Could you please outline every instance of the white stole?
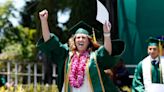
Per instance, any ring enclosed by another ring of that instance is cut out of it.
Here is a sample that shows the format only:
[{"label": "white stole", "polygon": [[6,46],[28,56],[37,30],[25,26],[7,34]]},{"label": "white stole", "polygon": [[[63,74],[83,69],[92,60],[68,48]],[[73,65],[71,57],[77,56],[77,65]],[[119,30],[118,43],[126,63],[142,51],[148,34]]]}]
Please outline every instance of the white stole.
[{"label": "white stole", "polygon": [[160,60],[162,68],[162,74],[163,84],[164,82],[164,58],[160,58]]},{"label": "white stole", "polygon": [[[143,77],[143,81],[145,89],[145,92],[150,92],[147,90],[151,90],[152,82],[151,75],[152,77],[151,72],[151,58],[152,57],[148,56],[142,61],[142,65]],[[162,76],[163,82],[164,84],[164,58],[161,58],[159,59],[161,64]]]}]

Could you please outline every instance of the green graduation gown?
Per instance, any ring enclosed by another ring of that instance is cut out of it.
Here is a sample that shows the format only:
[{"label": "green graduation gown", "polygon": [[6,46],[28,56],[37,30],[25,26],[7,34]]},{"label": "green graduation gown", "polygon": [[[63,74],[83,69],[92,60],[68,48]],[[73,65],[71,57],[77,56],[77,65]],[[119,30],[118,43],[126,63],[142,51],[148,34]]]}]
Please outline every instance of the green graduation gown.
[{"label": "green graduation gown", "polygon": [[[116,64],[119,60],[119,56],[110,56],[106,50],[105,50],[104,46],[101,46],[99,49],[94,52],[91,52],[90,54],[89,67],[88,65],[89,69],[89,75],[91,82],[90,82],[93,89],[93,92],[103,92],[103,90],[106,92],[118,92],[118,89],[104,72],[104,69],[110,68]],[[40,39],[37,44],[37,47],[42,51],[48,56],[48,58],[52,59],[53,63],[57,64],[58,69],[57,74],[58,72],[58,76],[56,82],[56,83],[58,87],[60,92],[61,92],[64,80],[64,70],[67,73],[67,71],[69,67],[68,65],[70,61],[70,54],[69,49],[67,44],[62,44],[59,40],[57,36],[53,34],[51,34],[51,38],[46,42],[43,41],[43,39]],[[63,68],[66,67],[66,70]],[[94,58],[95,56],[95,60]],[[67,85],[69,86],[69,84]],[[68,88],[69,91],[69,87]]]},{"label": "green graduation gown", "polygon": [[[132,92],[145,92],[144,82],[143,77],[143,71],[142,66],[143,68],[142,64],[143,66],[143,61],[139,62],[139,63],[136,68],[135,70],[134,77],[132,83]],[[152,83],[160,83],[160,74],[159,76],[160,73],[159,68],[159,64],[157,65],[153,65],[151,62],[151,69]],[[157,75],[158,73],[158,77]]]}]

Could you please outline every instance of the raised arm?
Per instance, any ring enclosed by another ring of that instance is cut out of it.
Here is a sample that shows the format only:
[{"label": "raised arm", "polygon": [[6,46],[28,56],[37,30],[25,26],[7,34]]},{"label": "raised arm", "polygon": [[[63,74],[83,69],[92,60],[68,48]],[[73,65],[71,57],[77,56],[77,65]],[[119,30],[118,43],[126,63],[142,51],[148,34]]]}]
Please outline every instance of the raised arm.
[{"label": "raised arm", "polygon": [[112,47],[110,35],[111,27],[111,23],[109,22],[105,22],[105,25],[104,23],[103,27],[104,41],[104,46],[106,50],[107,50],[110,55],[112,54]]},{"label": "raised arm", "polygon": [[50,38],[50,34],[47,18],[48,20],[48,11],[46,10],[42,10],[44,11],[39,12],[39,15],[41,23],[42,33],[44,41],[45,42],[49,40]]}]

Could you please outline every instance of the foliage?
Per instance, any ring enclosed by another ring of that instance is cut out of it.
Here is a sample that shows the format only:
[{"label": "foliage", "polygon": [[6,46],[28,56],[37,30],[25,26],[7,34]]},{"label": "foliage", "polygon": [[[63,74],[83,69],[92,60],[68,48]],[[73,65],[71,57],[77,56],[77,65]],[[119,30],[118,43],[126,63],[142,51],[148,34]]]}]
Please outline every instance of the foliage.
[{"label": "foliage", "polygon": [[27,85],[22,85],[20,84],[14,87],[7,88],[3,86],[3,87],[0,88],[0,92],[59,92],[57,86],[55,85],[43,85],[37,84],[35,87],[33,84]]},{"label": "foliage", "polygon": [[25,27],[24,27],[20,25],[16,27],[13,26],[9,19],[10,19],[11,15],[14,19],[15,16],[13,12],[13,11],[17,11],[12,4],[12,1],[9,1],[4,4],[5,5],[0,6],[0,39],[0,59],[5,60],[25,61],[31,61],[35,60],[36,52],[35,43],[35,38],[36,30],[31,28]]},{"label": "foliage", "polygon": [[9,21],[9,17],[13,16],[14,18],[14,15],[11,11],[16,9],[14,8],[11,1],[7,1],[6,3],[0,6],[0,28],[6,28],[10,26],[11,26],[11,22]]},{"label": "foliage", "polygon": [[2,39],[1,37],[0,43],[4,44],[4,46],[2,50],[2,54],[0,55],[0,59],[5,60],[3,59],[8,60],[25,61],[30,61],[35,59],[36,49],[34,41],[34,36],[36,32],[36,30],[35,29],[31,29],[20,26],[18,26],[18,27],[6,29],[7,30],[9,31],[5,33],[3,37]]}]

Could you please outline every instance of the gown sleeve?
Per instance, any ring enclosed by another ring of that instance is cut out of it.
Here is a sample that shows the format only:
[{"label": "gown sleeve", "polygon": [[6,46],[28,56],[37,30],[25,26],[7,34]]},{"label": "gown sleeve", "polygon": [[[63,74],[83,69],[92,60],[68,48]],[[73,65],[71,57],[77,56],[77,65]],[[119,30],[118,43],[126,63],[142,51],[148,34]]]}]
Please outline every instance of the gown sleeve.
[{"label": "gown sleeve", "polygon": [[62,61],[59,59],[62,59],[66,57],[68,53],[68,48],[67,44],[62,44],[59,40],[57,36],[51,33],[51,37],[48,41],[44,42],[43,38],[39,39],[39,40],[36,45],[39,50],[40,50],[47,55],[48,58],[51,58],[54,63],[59,63],[54,61]]},{"label": "gown sleeve", "polygon": [[132,92],[144,92],[144,86],[143,81],[142,68],[142,62],[140,62],[137,66],[135,70],[133,79],[132,84]]},{"label": "gown sleeve", "polygon": [[112,67],[120,60],[120,56],[118,55],[116,55],[112,56],[114,55],[109,55],[109,54],[105,48],[106,47],[102,46],[96,51],[97,61],[99,65],[99,67],[103,68],[104,69],[108,69]]}]

